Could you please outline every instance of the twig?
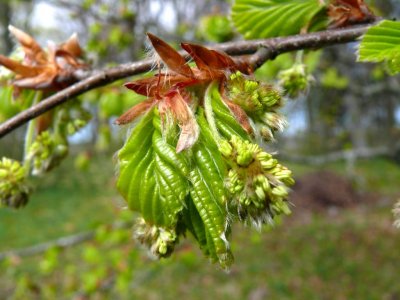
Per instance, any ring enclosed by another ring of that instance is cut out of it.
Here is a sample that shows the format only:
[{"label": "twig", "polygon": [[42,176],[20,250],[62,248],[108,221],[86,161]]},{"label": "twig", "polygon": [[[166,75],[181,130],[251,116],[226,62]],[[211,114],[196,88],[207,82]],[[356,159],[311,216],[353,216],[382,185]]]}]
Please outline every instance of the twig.
[{"label": "twig", "polygon": [[[37,255],[45,252],[49,249],[55,247],[60,248],[64,248],[71,247],[84,242],[91,240],[95,237],[96,231],[94,230],[92,231],[83,232],[76,234],[59,238],[55,240],[46,242],[25,248],[14,250],[12,250],[0,253],[0,262],[8,257],[17,256],[21,257]],[[132,226],[132,224],[128,222],[117,222],[111,225],[112,229],[121,229],[128,228]]]},{"label": "twig", "polygon": [[347,161],[360,158],[370,158],[382,155],[390,155],[394,150],[386,146],[380,146],[373,148],[362,148],[351,150],[346,150],[333,152],[322,155],[312,155],[314,156],[306,155],[295,155],[282,152],[279,153],[280,158],[288,161],[300,163],[304,163],[312,165],[322,165],[342,160],[347,160]]},{"label": "twig", "polygon": [[[307,34],[258,40],[229,42],[213,46],[213,48],[224,51],[232,56],[256,54],[249,58],[249,62],[255,67],[259,67],[266,61],[274,58],[278,55],[287,52],[304,49],[315,49],[336,44],[352,42],[364,34],[371,24],[368,24],[341,29],[329,30]],[[120,79],[145,72],[150,70],[153,62],[152,60],[147,59],[138,62],[123,64],[116,67],[101,71],[96,71],[85,74],[75,74],[80,81],[65,89],[45,99],[38,104],[31,107],[11,118],[0,125],[0,138],[32,119],[73,98],[97,87],[106,85]],[[266,48],[264,50],[257,51],[261,48]]]}]

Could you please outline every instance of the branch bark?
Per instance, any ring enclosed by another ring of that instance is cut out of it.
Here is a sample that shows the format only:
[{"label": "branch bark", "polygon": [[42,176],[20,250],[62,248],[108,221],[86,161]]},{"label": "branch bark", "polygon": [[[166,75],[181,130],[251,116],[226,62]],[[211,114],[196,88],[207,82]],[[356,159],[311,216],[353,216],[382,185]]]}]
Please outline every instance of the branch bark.
[{"label": "branch bark", "polygon": [[[356,40],[364,34],[371,24],[366,24],[342,29],[329,30],[307,34],[284,37],[246,41],[238,41],[225,43],[213,46],[214,49],[221,50],[233,56],[252,55],[248,58],[250,63],[256,68],[262,65],[265,61],[273,59],[278,55],[284,53],[304,49],[317,49],[331,45],[351,42]],[[153,61],[148,59],[137,62],[129,63],[101,71],[95,71],[88,73],[81,73],[76,75],[78,82],[65,89],[58,92],[4,122],[0,126],[0,138],[29,121],[65,102],[90,90],[113,82],[120,79],[125,78],[151,70]]]}]

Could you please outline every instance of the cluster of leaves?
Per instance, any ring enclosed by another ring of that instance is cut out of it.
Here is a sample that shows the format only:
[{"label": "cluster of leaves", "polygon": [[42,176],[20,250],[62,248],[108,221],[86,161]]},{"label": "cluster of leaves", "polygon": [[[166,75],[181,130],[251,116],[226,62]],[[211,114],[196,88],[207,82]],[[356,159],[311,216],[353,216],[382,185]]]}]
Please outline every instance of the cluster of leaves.
[{"label": "cluster of leaves", "polygon": [[195,61],[197,68],[190,68],[181,56],[167,44],[155,36],[149,35],[151,42],[169,70],[153,77],[128,83],[127,87],[150,98],[132,108],[116,121],[121,124],[129,123],[139,115],[144,115],[131,133],[125,145],[119,152],[119,175],[117,186],[133,211],[140,212],[141,216],[135,227],[135,235],[139,241],[146,245],[155,256],[162,257],[170,255],[180,236],[188,232],[194,236],[205,255],[226,269],[232,262],[232,255],[229,244],[232,222],[239,221],[259,227],[265,223],[271,223],[276,215],[290,213],[287,201],[288,187],[294,183],[290,171],[283,166],[270,154],[262,150],[255,142],[259,137],[271,142],[276,131],[283,129],[285,121],[278,111],[283,101],[281,94],[271,85],[258,82],[246,76],[250,66],[237,65],[228,55],[193,44],[181,44]]}]

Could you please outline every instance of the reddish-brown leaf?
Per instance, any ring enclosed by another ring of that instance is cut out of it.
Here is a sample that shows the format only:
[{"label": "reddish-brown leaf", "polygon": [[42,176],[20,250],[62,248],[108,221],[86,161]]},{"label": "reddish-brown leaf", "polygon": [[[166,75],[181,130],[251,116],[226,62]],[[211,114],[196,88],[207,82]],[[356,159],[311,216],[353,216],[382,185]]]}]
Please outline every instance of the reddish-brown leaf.
[{"label": "reddish-brown leaf", "polygon": [[187,101],[182,96],[177,90],[172,96],[165,99],[165,103],[169,108],[181,129],[180,135],[177,144],[176,148],[176,152],[178,153],[193,146],[193,144],[197,141],[199,134],[200,130],[192,111],[188,105]]},{"label": "reddish-brown leaf", "polygon": [[158,97],[162,95],[168,91],[172,88],[181,88],[194,83],[197,82],[195,78],[189,78],[178,74],[174,75],[159,74],[149,78],[141,79],[131,82],[124,84],[125,87],[134,91],[139,94],[149,97]]},{"label": "reddish-brown leaf", "polygon": [[225,54],[226,53],[219,52],[215,50],[209,49],[197,44],[181,43],[181,47],[190,54],[190,55],[194,60],[197,66],[201,70],[206,71],[212,74],[215,73],[216,75],[221,73],[215,71],[219,70],[236,69],[236,65],[232,58]]},{"label": "reddish-brown leaf", "polygon": [[155,50],[158,54],[162,60],[167,66],[171,70],[179,74],[183,75],[187,77],[194,77],[193,73],[189,65],[186,64],[186,60],[173,48],[165,42],[156,36],[149,33],[147,34]]},{"label": "reddish-brown leaf", "polygon": [[245,131],[249,134],[253,134],[253,130],[249,121],[249,119],[245,111],[238,105],[232,102],[228,99],[226,97],[222,97],[225,103],[234,116],[235,118]]},{"label": "reddish-brown leaf", "polygon": [[131,122],[140,115],[147,111],[148,109],[152,107],[155,103],[152,98],[142,102],[136,105],[131,108],[118,118],[115,122],[115,124],[120,125],[122,125],[127,124]]},{"label": "reddish-brown leaf", "polygon": [[12,26],[8,26],[10,31],[21,45],[25,55],[23,62],[16,61],[0,55],[0,65],[2,65],[15,73],[15,79],[12,84],[16,87],[20,88],[57,90],[64,88],[75,81],[74,72],[79,69],[88,67],[77,58],[82,54],[76,35],[71,36],[71,38],[64,43],[59,45],[53,43],[49,43],[46,53],[30,35]]},{"label": "reddish-brown leaf", "polygon": [[79,44],[78,36],[75,32],[68,40],[60,45],[60,49],[61,49],[67,52],[73,56],[76,57],[80,57],[83,55],[83,51]]},{"label": "reddish-brown leaf", "polygon": [[0,65],[2,65],[6,68],[22,76],[27,77],[37,76],[43,69],[44,68],[33,66],[28,66],[24,65],[17,61],[10,59],[9,58],[2,55],[0,55]]},{"label": "reddish-brown leaf", "polygon": [[40,46],[31,36],[19,29],[11,25],[9,25],[8,29],[21,45],[26,56],[26,58],[30,61],[34,61],[39,62],[41,63],[46,62],[46,56],[47,56],[45,52]]},{"label": "reddish-brown leaf", "polygon": [[360,23],[364,23],[369,22],[375,20],[375,16],[368,7],[363,0],[332,0],[328,8],[328,14],[330,21],[330,28],[335,28],[344,27]]}]

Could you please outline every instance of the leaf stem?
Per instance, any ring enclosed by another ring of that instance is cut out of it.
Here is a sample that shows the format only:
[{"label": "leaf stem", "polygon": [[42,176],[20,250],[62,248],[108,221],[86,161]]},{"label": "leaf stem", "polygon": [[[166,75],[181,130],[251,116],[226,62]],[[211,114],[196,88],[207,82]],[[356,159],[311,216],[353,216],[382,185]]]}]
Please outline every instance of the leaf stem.
[{"label": "leaf stem", "polygon": [[296,55],[295,60],[296,64],[301,64],[303,63],[304,51],[305,50],[300,50],[296,52]]},{"label": "leaf stem", "polygon": [[[36,119],[33,119],[29,121],[27,130],[25,136],[24,152],[23,163],[27,176],[30,172],[30,170],[31,160],[29,156],[29,150],[33,142],[33,140],[35,132]],[[38,104],[42,97],[42,91],[37,91],[35,94],[33,101],[31,106]]]}]

